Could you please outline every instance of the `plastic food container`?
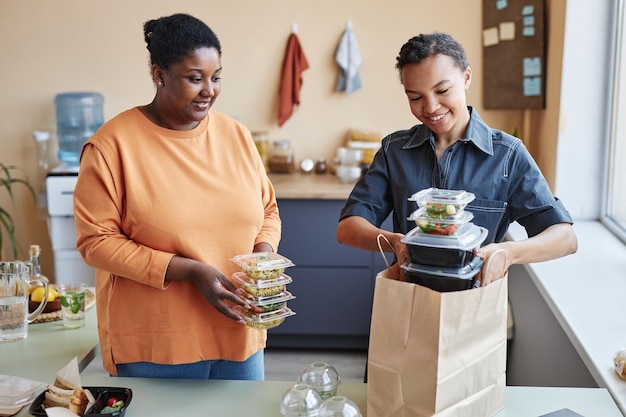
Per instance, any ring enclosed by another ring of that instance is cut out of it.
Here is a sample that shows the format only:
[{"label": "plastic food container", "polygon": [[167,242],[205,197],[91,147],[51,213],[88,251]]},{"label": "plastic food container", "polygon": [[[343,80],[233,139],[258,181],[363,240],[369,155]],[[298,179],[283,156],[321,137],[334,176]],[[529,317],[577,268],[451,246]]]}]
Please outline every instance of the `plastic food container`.
[{"label": "plastic food container", "polygon": [[295,298],[292,294],[287,291],[284,291],[280,293],[272,296],[252,297],[251,295],[249,303],[253,306],[257,307],[260,310],[258,311],[263,313],[277,310],[285,306],[287,301]]},{"label": "plastic food container", "polygon": [[281,324],[286,318],[295,314],[292,310],[285,306],[277,310],[264,313],[256,314],[242,307],[238,306],[238,310],[242,313],[247,325],[254,328],[261,329],[267,329],[275,327]]},{"label": "plastic food container", "polygon": [[446,236],[455,234],[458,231],[459,227],[470,222],[474,216],[471,212],[463,210],[454,215],[448,216],[442,216],[439,218],[434,218],[427,214],[427,208],[422,207],[411,214],[408,218],[408,220],[413,220],[422,232],[435,235]]},{"label": "plastic food container", "polygon": [[281,414],[285,417],[316,417],[320,416],[320,412],[324,402],[316,390],[307,384],[303,383],[296,383],[285,392],[282,397],[280,407]]},{"label": "plastic food container", "polygon": [[320,417],[363,417],[356,403],[344,396],[336,396],[329,399],[325,400],[320,413]]},{"label": "plastic food container", "polygon": [[266,297],[278,295],[286,290],[286,285],[292,282],[292,278],[285,274],[273,279],[255,279],[242,272],[239,272],[232,275],[233,280],[241,285],[241,289],[247,293],[242,295],[249,295],[253,297]]},{"label": "plastic food container", "polygon": [[416,227],[403,237],[402,243],[406,244],[408,250],[411,263],[451,268],[458,268],[466,265],[474,259],[474,250],[480,247],[485,240],[488,234],[488,229],[472,224],[467,224],[460,228],[456,234],[447,236],[439,236],[421,232],[420,228]]},{"label": "plastic food container", "polygon": [[[83,417],[101,417],[105,416],[122,417],[125,415],[126,411],[132,400],[132,390],[128,388],[112,387],[101,387],[82,387],[86,390],[89,390],[96,400],[94,404],[88,407]],[[29,410],[30,415],[46,417],[47,415],[43,407],[43,404],[45,396],[45,389],[31,404]],[[124,401],[124,405],[121,409],[109,414],[102,414],[101,412],[104,407],[106,407],[106,402],[113,397],[123,401]]]},{"label": "plastic food container", "polygon": [[234,256],[232,260],[242,268],[242,270],[252,278],[257,279],[270,279],[280,277],[284,272],[286,267],[295,266],[290,260],[276,253],[270,252],[259,252],[255,253]]},{"label": "plastic food container", "polygon": [[314,388],[320,395],[323,400],[326,400],[333,397],[337,394],[337,389],[341,381],[339,374],[333,366],[323,362],[314,362],[306,367],[301,373],[299,377],[299,381],[307,384]]},{"label": "plastic food container", "polygon": [[462,190],[453,190],[434,188],[429,188],[420,191],[412,195],[408,200],[417,202],[418,207],[425,209],[427,215],[433,217],[454,215],[464,209],[469,203],[475,199],[475,194]]},{"label": "plastic food container", "polygon": [[9,408],[27,404],[30,401],[37,396],[40,392],[46,388],[47,384],[30,379],[7,375],[0,375],[0,408],[5,407]]},{"label": "plastic food container", "polygon": [[480,258],[476,257],[468,264],[460,268],[440,268],[427,265],[419,265],[411,263],[404,264],[400,267],[406,272],[408,281],[423,286],[439,292],[447,292],[471,289],[476,282],[476,278],[482,267],[484,261]]}]

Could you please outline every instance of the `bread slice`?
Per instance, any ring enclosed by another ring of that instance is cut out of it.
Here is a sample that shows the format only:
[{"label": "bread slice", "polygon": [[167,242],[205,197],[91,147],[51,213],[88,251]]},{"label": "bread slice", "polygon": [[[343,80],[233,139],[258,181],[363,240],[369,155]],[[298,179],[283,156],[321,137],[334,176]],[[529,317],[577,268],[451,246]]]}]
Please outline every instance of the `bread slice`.
[{"label": "bread slice", "polygon": [[73,390],[82,388],[79,386],[77,386],[69,381],[57,375],[54,382],[54,386],[64,389]]},{"label": "bread slice", "polygon": [[74,389],[74,395],[70,398],[69,409],[71,411],[81,417],[85,412],[89,401],[83,389]]},{"label": "bread slice", "polygon": [[44,408],[49,407],[62,407],[69,408],[70,400],[74,395],[74,390],[70,390],[57,387],[53,385],[48,385],[44,398]]},{"label": "bread slice", "polygon": [[44,409],[50,407],[60,407],[67,408],[74,413],[81,416],[85,413],[89,400],[84,390],[79,387],[73,389],[71,388],[64,388],[68,386],[62,383],[60,384],[65,386],[63,387],[57,386],[58,381],[55,380],[55,385],[48,385],[47,389],[45,393],[43,405]]}]

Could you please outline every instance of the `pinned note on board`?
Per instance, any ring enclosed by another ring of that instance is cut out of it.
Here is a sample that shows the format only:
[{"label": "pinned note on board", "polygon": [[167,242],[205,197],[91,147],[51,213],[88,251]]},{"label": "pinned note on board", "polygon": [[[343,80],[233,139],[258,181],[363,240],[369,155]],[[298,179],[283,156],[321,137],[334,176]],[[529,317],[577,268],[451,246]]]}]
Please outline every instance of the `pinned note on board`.
[{"label": "pinned note on board", "polygon": [[483,30],[483,46],[487,47],[491,46],[496,45],[499,43],[499,39],[498,28],[496,27],[492,27]]},{"label": "pinned note on board", "polygon": [[500,40],[503,41],[515,40],[515,23],[513,22],[501,22],[499,28]]}]

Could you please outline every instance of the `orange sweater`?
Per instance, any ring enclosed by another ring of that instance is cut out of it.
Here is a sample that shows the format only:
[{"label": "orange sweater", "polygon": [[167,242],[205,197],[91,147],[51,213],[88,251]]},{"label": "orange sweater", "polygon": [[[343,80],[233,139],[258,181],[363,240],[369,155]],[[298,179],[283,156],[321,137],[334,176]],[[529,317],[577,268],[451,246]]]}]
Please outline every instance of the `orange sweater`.
[{"label": "orange sweater", "polygon": [[235,322],[220,314],[189,282],[165,282],[164,277],[171,257],[177,254],[213,265],[229,278],[239,268],[229,259],[238,254],[250,253],[257,242],[268,242],[277,251],[280,237],[280,222],[274,191],[248,129],[236,121],[214,110],[195,129],[188,131],[169,130],[154,125],[135,108],[122,113],[103,125],[84,147],[74,199],[74,207],[77,232],[77,246],[86,263],[96,268],[96,284],[98,327],[104,368],[116,376],[115,363],[146,361],[164,364],[190,363],[210,359],[244,360],[265,346],[266,333]]}]

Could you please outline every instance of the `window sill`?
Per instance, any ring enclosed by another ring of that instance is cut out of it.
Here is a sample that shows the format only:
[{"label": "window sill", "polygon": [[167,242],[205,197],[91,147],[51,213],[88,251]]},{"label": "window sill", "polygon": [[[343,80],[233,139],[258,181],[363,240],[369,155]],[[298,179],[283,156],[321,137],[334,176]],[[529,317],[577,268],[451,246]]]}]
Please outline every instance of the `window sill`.
[{"label": "window sill", "polygon": [[[583,221],[575,223],[574,228],[578,237],[579,246],[576,254],[547,262],[529,264],[524,266],[550,309],[577,351],[598,385],[607,388],[622,411],[626,414],[626,381],[619,378],[613,368],[612,359],[615,352],[626,347],[625,295],[626,291],[626,245],[598,221]],[[515,223],[510,229],[507,237],[511,240],[520,240],[526,238],[525,230]]]}]

